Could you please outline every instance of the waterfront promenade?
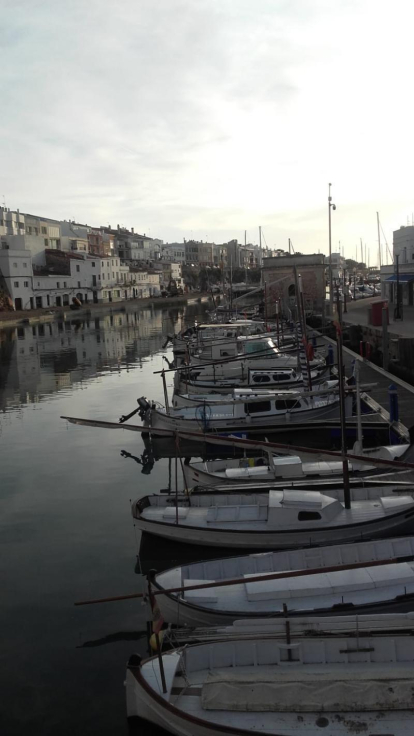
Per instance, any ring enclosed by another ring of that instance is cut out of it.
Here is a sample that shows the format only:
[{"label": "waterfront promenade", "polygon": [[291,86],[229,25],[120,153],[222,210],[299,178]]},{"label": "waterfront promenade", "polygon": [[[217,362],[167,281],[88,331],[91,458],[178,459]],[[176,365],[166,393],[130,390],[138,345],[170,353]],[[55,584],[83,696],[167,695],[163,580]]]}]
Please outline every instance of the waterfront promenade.
[{"label": "waterfront promenade", "polygon": [[[373,297],[347,303],[347,312],[343,314],[343,321],[345,325],[358,325],[366,327],[382,335],[382,326],[374,326],[369,323],[369,307],[374,303],[385,301],[380,297]],[[403,319],[394,320],[394,304],[389,304],[389,320],[388,333],[394,337],[403,337],[414,338],[414,306],[403,306]]]}]

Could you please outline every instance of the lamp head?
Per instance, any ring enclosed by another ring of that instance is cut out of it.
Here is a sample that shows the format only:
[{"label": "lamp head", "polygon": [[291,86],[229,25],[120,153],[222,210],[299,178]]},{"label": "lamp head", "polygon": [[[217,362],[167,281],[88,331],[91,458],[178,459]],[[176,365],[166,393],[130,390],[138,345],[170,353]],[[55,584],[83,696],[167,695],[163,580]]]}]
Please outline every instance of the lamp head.
[{"label": "lamp head", "polygon": [[334,203],[332,206],[333,210],[336,210],[336,206]]}]

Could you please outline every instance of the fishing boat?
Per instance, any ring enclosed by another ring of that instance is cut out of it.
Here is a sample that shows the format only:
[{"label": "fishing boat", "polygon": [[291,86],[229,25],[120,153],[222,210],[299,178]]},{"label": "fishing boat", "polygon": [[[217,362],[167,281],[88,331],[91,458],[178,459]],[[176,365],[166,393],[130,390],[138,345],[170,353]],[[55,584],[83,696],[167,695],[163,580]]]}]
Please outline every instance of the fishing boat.
[{"label": "fishing boat", "polygon": [[[175,375],[175,388],[178,393],[212,393],[225,394],[240,387],[253,388],[263,387],[277,389],[289,387],[303,387],[303,373],[294,368],[277,368],[273,370],[263,370],[245,369],[242,362],[242,373],[236,381],[231,377],[212,380],[204,380],[202,371],[191,369],[187,371],[177,371]],[[312,386],[324,381],[329,368],[327,364],[322,364],[310,372]]]},{"label": "fishing boat", "polygon": [[[313,481],[317,484],[325,480],[342,480],[343,472],[343,464],[341,460],[319,460],[303,461],[299,455],[279,455],[269,452],[266,458],[262,457],[220,459],[190,462],[184,465],[184,470],[188,486],[219,486],[225,488],[247,482],[258,485],[291,482],[306,482]],[[369,463],[370,459],[403,460],[405,455],[411,449],[410,444],[377,447],[363,451],[367,462],[355,461],[349,461],[348,465],[350,477],[360,478],[366,476],[373,477],[383,474],[388,470]]]},{"label": "fishing boat", "polygon": [[258,335],[266,334],[267,330],[264,322],[242,319],[235,319],[224,323],[215,323],[197,324],[192,327],[188,328],[177,335],[168,336],[168,342],[172,341],[174,355],[184,354],[197,347],[201,347],[217,340],[223,341],[241,336]]},{"label": "fishing boat", "polygon": [[382,495],[375,493],[373,499],[353,501],[351,508],[346,508],[333,491],[324,494],[317,491],[272,490],[267,493],[257,494],[244,493],[232,494],[201,493],[168,495],[156,494],[143,497],[132,504],[132,514],[140,530],[168,539],[190,544],[248,549],[283,549],[295,547],[337,543],[381,537],[385,535],[409,533],[414,519],[414,498],[409,495]]},{"label": "fishing boat", "polygon": [[354,736],[361,733],[370,736],[411,736],[414,726],[413,696],[414,682],[414,640],[411,636],[397,635],[354,636],[314,637],[287,640],[254,638],[197,644],[173,650],[143,661],[138,655],[132,655],[128,663],[125,683],[128,719],[142,718],[177,736],[248,736],[252,734],[269,734],[275,736]]},{"label": "fishing boat", "polygon": [[[155,575],[151,583],[158,592],[181,587],[181,591],[157,595],[157,601],[165,622],[182,626],[199,627],[229,624],[236,620],[262,619],[271,616],[312,616],[380,613],[385,611],[391,613],[414,610],[414,537],[410,536],[312,548],[308,548],[210,560],[174,567]],[[280,574],[287,575],[299,571],[306,572],[302,577],[269,577]],[[216,587],[194,589],[196,585],[209,584]],[[368,566],[377,562],[384,562],[378,566]]]},{"label": "fishing boat", "polygon": [[[236,341],[225,343],[213,343],[205,350],[196,351],[191,357],[191,366],[199,369],[204,366],[205,371],[204,376],[206,377],[210,374],[220,376],[220,367],[222,376],[230,377],[237,367],[231,359],[237,358],[239,362],[244,359],[246,371],[249,367],[253,369],[298,368],[298,359],[296,349],[279,349],[272,338],[266,337],[251,339],[241,337]],[[319,353],[315,353],[313,358],[309,360],[309,368],[313,370],[326,364],[325,357]],[[215,366],[208,366],[212,362],[216,362]],[[212,370],[214,367],[215,374]]]},{"label": "fishing boat", "polygon": [[[242,431],[249,433],[275,430],[276,426],[285,426],[289,424],[307,424],[315,420],[325,420],[339,417],[339,395],[333,389],[323,393],[312,392],[306,395],[298,392],[288,392],[276,397],[274,392],[265,397],[236,400],[226,403],[200,401],[194,405],[175,408],[158,406],[144,397],[138,399],[142,408],[143,424],[149,429],[165,429],[173,431],[234,432]],[[347,414],[352,416],[352,398],[348,397],[346,406]]]},{"label": "fishing boat", "polygon": [[[273,400],[280,398],[290,398],[298,396],[298,390],[290,391],[285,389],[253,388],[237,389],[223,395],[211,393],[198,394],[174,392],[172,403],[174,408],[197,406],[203,403],[216,406],[223,404],[231,404],[234,402],[243,402],[261,398]],[[338,380],[331,380],[318,384],[312,393],[316,395],[320,392],[330,393],[331,391],[338,390]]]}]

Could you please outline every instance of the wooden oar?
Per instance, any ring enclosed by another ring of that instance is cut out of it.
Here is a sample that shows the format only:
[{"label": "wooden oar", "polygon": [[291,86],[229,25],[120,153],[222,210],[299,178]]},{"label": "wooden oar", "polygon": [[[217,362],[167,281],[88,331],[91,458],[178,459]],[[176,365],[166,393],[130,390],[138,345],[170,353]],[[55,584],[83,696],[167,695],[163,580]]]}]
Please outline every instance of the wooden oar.
[{"label": "wooden oar", "polygon": [[[205,434],[201,432],[179,431],[152,428],[147,426],[122,424],[64,416],[59,417],[73,424],[100,428],[119,429],[151,434],[174,438],[178,435],[180,439],[199,440],[212,444],[219,445],[238,446],[242,448],[264,451],[283,449],[290,452],[307,453],[318,455],[323,454],[339,459],[343,458],[342,453],[332,450],[305,447],[273,442],[262,442],[219,435]],[[365,464],[382,465],[388,466],[398,469],[414,469],[414,463],[409,462],[376,458],[366,455],[347,453],[346,458],[350,460],[356,460]],[[311,421],[308,426],[312,426]]]},{"label": "wooden oar", "polygon": [[[324,573],[346,571],[356,569],[368,568],[413,561],[414,555],[398,557],[382,560],[368,561],[365,563],[351,563],[347,565],[338,565],[321,568],[287,571],[254,575],[247,577],[228,579],[216,582],[202,583],[191,585],[186,587],[180,586],[164,589],[152,589],[152,595],[165,595],[182,592],[186,593],[190,591],[229,586],[241,584],[259,582],[312,575]],[[133,599],[146,597],[148,593],[136,593],[123,596],[119,596],[75,602],[75,606],[87,605]]]}]

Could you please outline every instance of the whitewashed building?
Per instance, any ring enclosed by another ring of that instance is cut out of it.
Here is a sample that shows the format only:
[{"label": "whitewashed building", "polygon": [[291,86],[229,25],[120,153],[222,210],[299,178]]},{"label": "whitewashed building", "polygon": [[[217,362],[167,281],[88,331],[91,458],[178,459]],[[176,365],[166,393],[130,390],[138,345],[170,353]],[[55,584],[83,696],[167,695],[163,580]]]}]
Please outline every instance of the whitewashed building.
[{"label": "whitewashed building", "polygon": [[35,307],[34,298],[32,287],[32,270],[31,255],[30,251],[24,250],[12,250],[4,247],[0,249],[0,289],[2,289],[9,295],[16,310],[31,309]]},{"label": "whitewashed building", "polygon": [[168,244],[169,243],[161,245],[161,259],[166,261],[175,262],[183,264],[185,263],[185,244],[174,243]]}]

